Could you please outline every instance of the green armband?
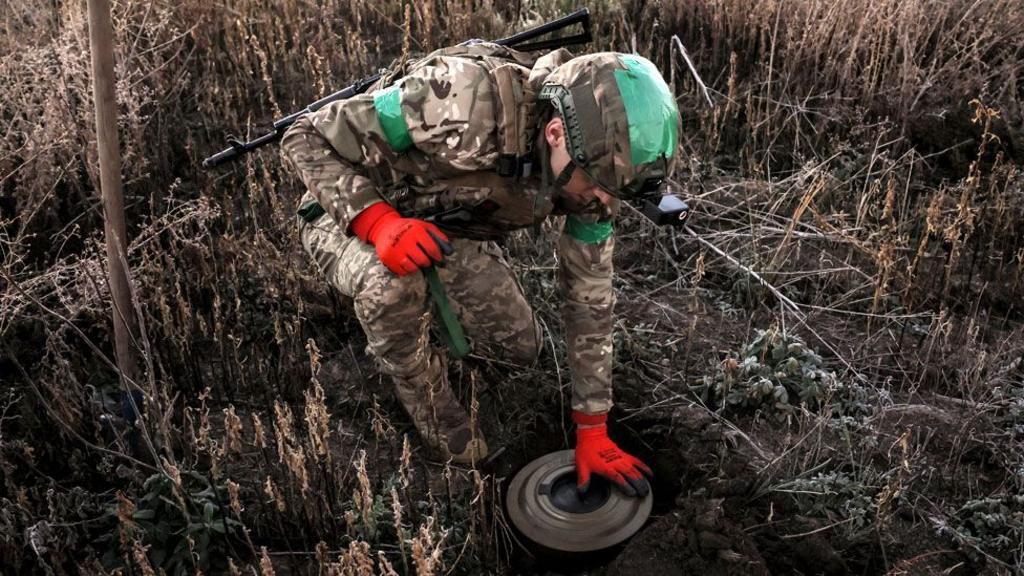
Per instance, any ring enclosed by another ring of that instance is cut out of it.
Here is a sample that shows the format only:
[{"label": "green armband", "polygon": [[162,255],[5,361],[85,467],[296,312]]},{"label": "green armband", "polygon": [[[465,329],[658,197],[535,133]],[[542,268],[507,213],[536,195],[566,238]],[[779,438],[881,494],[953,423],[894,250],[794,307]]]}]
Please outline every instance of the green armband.
[{"label": "green armband", "polygon": [[311,223],[317,220],[318,218],[326,213],[325,209],[315,200],[311,200],[301,205],[296,214],[306,223]]},{"label": "green armband", "polygon": [[401,109],[401,96],[399,87],[395,85],[375,93],[373,101],[381,126],[391,148],[398,153],[412,146],[412,140]]},{"label": "green armband", "polygon": [[601,243],[612,235],[613,231],[612,221],[608,220],[593,222],[585,222],[570,214],[566,219],[565,230],[572,238],[587,244],[594,244]]}]

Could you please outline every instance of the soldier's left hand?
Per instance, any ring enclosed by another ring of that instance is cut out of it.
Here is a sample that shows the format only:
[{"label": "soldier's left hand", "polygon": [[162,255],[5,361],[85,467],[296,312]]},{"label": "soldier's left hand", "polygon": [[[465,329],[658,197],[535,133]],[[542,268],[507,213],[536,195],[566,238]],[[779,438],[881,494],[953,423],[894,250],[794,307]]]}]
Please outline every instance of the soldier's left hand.
[{"label": "soldier's left hand", "polygon": [[652,470],[641,461],[618,447],[607,435],[606,414],[590,415],[574,412],[573,419],[577,423],[575,456],[577,472],[577,490],[582,493],[589,489],[592,473],[601,476],[613,483],[628,496],[645,496],[650,490],[650,485],[644,475],[653,476]]},{"label": "soldier's left hand", "polygon": [[384,265],[397,275],[402,276],[441,263],[445,256],[452,254],[453,249],[447,236],[435,224],[414,218],[405,218],[383,201],[371,206],[358,215],[351,224],[351,230],[358,237],[375,246],[379,258]]}]

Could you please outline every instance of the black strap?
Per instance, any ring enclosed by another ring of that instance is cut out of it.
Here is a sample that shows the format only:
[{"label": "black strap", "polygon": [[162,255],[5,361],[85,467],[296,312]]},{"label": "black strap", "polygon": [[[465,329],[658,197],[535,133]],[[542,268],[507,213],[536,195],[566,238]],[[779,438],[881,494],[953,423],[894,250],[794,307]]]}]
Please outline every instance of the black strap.
[{"label": "black strap", "polygon": [[570,181],[576,168],[576,165],[571,159],[566,166],[561,171],[553,183],[553,187],[557,190],[560,189]]},{"label": "black strap", "polygon": [[500,154],[497,161],[496,171],[499,176],[506,177],[527,178],[531,175],[532,169],[532,154],[521,156],[517,156],[513,154]]},{"label": "black strap", "polygon": [[311,200],[299,206],[301,207],[297,211],[297,215],[304,221],[307,223],[311,223],[317,220],[318,218],[326,213],[325,209],[315,200]]}]

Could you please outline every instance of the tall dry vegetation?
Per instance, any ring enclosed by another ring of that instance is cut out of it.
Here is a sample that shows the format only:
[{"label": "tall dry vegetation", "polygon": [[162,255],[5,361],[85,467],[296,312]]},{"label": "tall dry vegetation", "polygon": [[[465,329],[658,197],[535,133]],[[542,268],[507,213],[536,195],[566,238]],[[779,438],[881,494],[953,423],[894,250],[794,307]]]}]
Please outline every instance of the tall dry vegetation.
[{"label": "tall dry vegetation", "polygon": [[[411,468],[409,453],[371,392],[381,389],[370,366],[355,367],[358,328],[299,256],[292,213],[297,187],[270,148],[214,173],[198,168],[227,132],[258,134],[269,121],[401,57],[473,37],[495,38],[570,10],[564,3],[497,5],[489,1],[163,2],[115,3],[121,133],[135,303],[145,323],[148,444],[136,460],[119,456],[98,425],[101,414],[116,410],[116,376],[88,342],[109,351],[107,292],[104,283],[85,6],[80,2],[7,1],[0,38],[0,271],[0,374],[6,384],[0,404],[0,460],[5,476],[0,548],[11,573],[42,565],[60,570],[83,560],[92,572],[117,566],[234,570],[246,561],[270,574],[276,561],[307,557],[328,573],[434,573],[444,563],[464,571],[495,564],[497,530],[489,477],[472,477],[473,505],[452,501],[452,486]],[[1022,75],[1024,10],[1016,0],[798,2],[713,0],[697,2],[600,2],[593,6],[597,40],[592,49],[637,50],[658,62],[679,94],[685,124],[681,181],[698,200],[698,231],[731,261],[693,242],[697,264],[666,259],[684,235],[652,234],[631,215],[622,225],[625,251],[642,256],[621,269],[626,291],[668,285],[706,288],[725,305],[774,307],[780,294],[799,304],[804,329],[818,331],[847,376],[872,385],[896,379],[906,391],[927,387],[1004,411],[1006,391],[1020,385],[1020,300],[1024,262]],[[707,110],[670,38],[677,34],[718,102]],[[321,348],[353,373],[332,376],[335,387],[323,387]],[[515,238],[512,251],[544,268],[528,238]],[[852,344],[827,337],[833,325],[863,334]],[[759,272],[772,290],[762,288],[736,265]],[[546,300],[541,309],[550,326],[556,314]],[[373,403],[370,440],[364,406]],[[1007,466],[1024,464],[1007,449]]]}]

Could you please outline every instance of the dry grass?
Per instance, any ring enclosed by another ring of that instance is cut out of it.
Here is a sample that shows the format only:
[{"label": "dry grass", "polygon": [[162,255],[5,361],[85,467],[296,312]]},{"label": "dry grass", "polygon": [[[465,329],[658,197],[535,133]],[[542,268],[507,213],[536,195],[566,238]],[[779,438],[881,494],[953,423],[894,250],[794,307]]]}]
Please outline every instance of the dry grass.
[{"label": "dry grass", "polygon": [[[161,545],[140,523],[138,504],[156,490],[143,482],[152,474],[168,479],[168,501],[202,525],[176,550],[189,569],[237,570],[243,564],[269,575],[282,566],[340,574],[502,571],[506,538],[492,475],[430,468],[396,433],[405,417],[380,391],[384,383],[360,350],[358,327],[301,258],[291,213],[298,186],[269,149],[216,173],[197,168],[227,132],[258,133],[269,121],[397,58],[473,37],[499,37],[571,9],[567,3],[497,3],[487,0],[272,2],[115,2],[122,149],[135,299],[145,326],[147,418],[142,454],[126,459],[97,423],[116,406],[116,377],[101,352],[110,348],[84,3],[8,0],[0,24],[0,336],[1,340],[0,459],[4,485],[0,530],[4,572],[77,566],[99,574],[120,564],[145,573],[159,568]],[[785,430],[790,443],[761,475],[777,492],[797,481],[824,483],[820,468],[843,469],[853,495],[870,501],[857,517],[887,535],[895,494],[918,493],[927,513],[954,527],[960,506],[981,496],[1024,492],[1020,426],[1024,426],[1020,296],[1024,291],[1024,127],[1022,97],[1024,10],[1019,1],[855,0],[649,2],[608,0],[593,4],[598,49],[637,50],[657,61],[672,79],[685,120],[682,183],[698,208],[693,233],[656,231],[629,213],[620,227],[618,355],[623,404],[631,418],[653,418],[692,398],[688,389],[723,359],[718,347],[741,348],[730,336],[774,323],[799,332],[826,357],[841,379],[883,391],[898,404],[928,403],[929,394],[951,397],[996,423],[996,429],[964,428],[946,462],[937,464],[921,446],[902,440],[876,465],[877,452],[834,454],[827,442],[837,433],[831,415],[800,413]],[[495,417],[496,390],[481,405],[481,418],[498,417],[515,432],[565,428],[557,411],[568,384],[556,331],[541,369],[503,377],[524,400]],[[558,325],[551,289],[551,238],[512,237],[508,246],[547,326]],[[954,478],[977,440],[991,453],[993,482],[934,489],[922,470],[939,464]],[[971,561],[998,566],[1024,554],[953,535],[950,541],[978,552]],[[671,42],[678,34],[718,103],[710,111]],[[896,443],[868,421],[841,432]],[[698,321],[729,327],[717,341],[702,340]],[[457,375],[476,394],[478,367]],[[874,417],[882,422],[894,407],[878,400]],[[219,553],[224,562],[200,559],[201,549]],[[887,558],[888,568],[913,559]]]}]

